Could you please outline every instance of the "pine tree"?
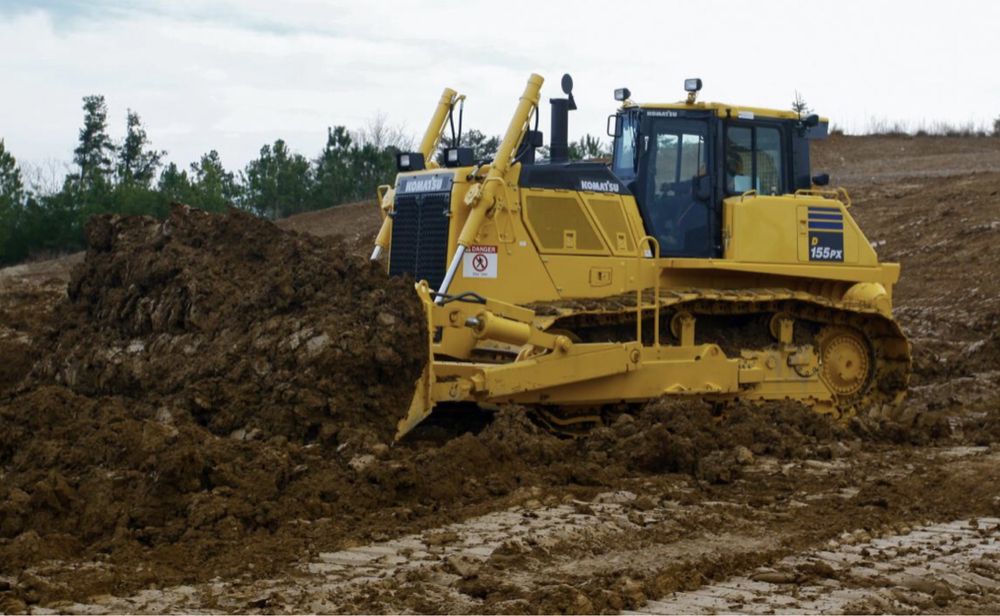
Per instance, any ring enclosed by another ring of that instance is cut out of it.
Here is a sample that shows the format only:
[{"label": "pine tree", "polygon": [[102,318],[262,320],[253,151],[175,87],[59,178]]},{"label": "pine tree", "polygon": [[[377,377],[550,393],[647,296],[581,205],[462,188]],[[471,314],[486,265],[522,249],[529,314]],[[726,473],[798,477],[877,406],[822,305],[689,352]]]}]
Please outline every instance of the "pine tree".
[{"label": "pine tree", "polygon": [[16,160],[6,149],[4,140],[0,138],[0,203],[5,203],[18,204],[22,202],[24,195],[24,185],[20,169],[17,165]]},{"label": "pine tree", "polygon": [[79,134],[79,145],[74,151],[74,161],[79,167],[79,186],[84,192],[106,187],[112,171],[112,157],[115,151],[114,145],[107,133],[107,109],[104,97],[100,94],[83,97],[84,125]]},{"label": "pine tree", "polygon": [[19,225],[25,197],[23,182],[16,160],[6,149],[4,140],[0,138],[0,262],[6,261],[13,257],[9,243]]},{"label": "pine tree", "polygon": [[193,205],[207,211],[216,212],[221,212],[232,206],[238,201],[239,190],[233,173],[226,171],[216,150],[213,150],[202,156],[198,163],[191,163],[191,169]]},{"label": "pine tree", "polygon": [[328,127],[327,141],[320,155],[314,162],[315,172],[310,209],[319,209],[347,202],[354,190],[354,182],[351,176],[351,156],[353,141],[347,128],[343,126]]},{"label": "pine tree", "polygon": [[162,151],[149,149],[149,141],[146,132],[141,123],[140,116],[129,108],[127,115],[126,137],[118,151],[117,176],[119,183],[129,185],[135,184],[144,187],[148,187],[154,178],[162,158],[166,153]]},{"label": "pine tree", "polygon": [[261,148],[259,157],[247,164],[244,174],[244,206],[260,216],[267,216],[274,219],[288,216],[309,209],[310,196],[313,191],[313,175],[309,162],[299,154],[291,154],[283,140],[279,139],[271,146],[266,144]]},{"label": "pine tree", "polygon": [[160,176],[157,189],[169,202],[188,204],[192,201],[193,197],[192,187],[186,171],[179,169],[175,163],[171,162],[164,169]]}]

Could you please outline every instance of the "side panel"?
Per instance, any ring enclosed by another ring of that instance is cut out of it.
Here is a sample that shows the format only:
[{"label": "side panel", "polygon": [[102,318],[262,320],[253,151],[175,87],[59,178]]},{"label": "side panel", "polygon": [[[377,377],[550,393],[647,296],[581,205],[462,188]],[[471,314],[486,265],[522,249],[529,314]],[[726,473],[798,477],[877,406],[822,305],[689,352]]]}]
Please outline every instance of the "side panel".
[{"label": "side panel", "polygon": [[[452,284],[450,293],[455,294],[466,291],[475,292],[485,297],[500,298],[507,302],[523,304],[539,301],[552,301],[560,297],[537,249],[535,241],[522,221],[522,203],[516,185],[508,184],[500,196],[503,206],[495,208],[491,216],[485,219]],[[469,209],[463,200],[468,184],[457,182],[451,207],[451,236],[448,243],[448,261],[454,253],[458,235],[468,217]],[[563,190],[564,194],[574,194]]]},{"label": "side panel", "polygon": [[724,201],[725,217],[727,224],[723,237],[729,239],[725,244],[724,259],[743,262],[796,262],[798,258],[798,225],[795,204],[782,197],[761,196],[748,198],[738,197],[729,198]]},{"label": "side panel", "polygon": [[839,201],[812,196],[795,196],[787,195],[734,197],[724,200],[724,239],[726,260],[739,263],[804,264],[832,267],[846,265],[872,267],[879,265],[877,255],[845,206]]}]

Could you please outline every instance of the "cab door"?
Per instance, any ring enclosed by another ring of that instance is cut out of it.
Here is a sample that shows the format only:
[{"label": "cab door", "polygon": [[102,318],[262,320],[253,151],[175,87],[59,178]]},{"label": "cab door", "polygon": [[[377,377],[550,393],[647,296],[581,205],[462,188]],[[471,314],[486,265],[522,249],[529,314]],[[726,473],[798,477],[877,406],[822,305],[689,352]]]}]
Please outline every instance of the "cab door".
[{"label": "cab door", "polygon": [[673,114],[678,117],[655,116],[656,111],[649,111],[643,123],[639,186],[640,206],[648,232],[659,240],[662,255],[669,257],[712,257],[716,251],[716,222],[711,157],[710,124],[706,118],[681,117],[678,112],[658,112],[662,114]]}]

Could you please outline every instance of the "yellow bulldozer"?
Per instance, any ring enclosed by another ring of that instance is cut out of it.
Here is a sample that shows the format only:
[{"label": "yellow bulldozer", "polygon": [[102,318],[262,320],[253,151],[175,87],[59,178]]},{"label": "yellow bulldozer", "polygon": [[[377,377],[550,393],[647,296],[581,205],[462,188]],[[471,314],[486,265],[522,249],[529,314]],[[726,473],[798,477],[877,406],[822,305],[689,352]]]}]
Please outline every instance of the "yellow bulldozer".
[{"label": "yellow bulldozer", "polygon": [[440,406],[521,404],[555,431],[579,432],[622,410],[669,393],[713,400],[798,400],[819,412],[843,419],[874,405],[896,405],[905,393],[911,369],[910,345],[892,316],[892,291],[901,271],[897,263],[882,263],[851,215],[849,193],[828,188],[828,175],[811,176],[809,142],[827,135],[828,122],[816,115],[700,101],[701,79],[685,80],[686,100],[667,104],[635,103],[627,87],[614,91],[620,106],[607,120],[614,147],[611,160],[570,162],[567,138],[568,112],[576,107],[569,75],[562,77],[563,97],[551,99],[551,132],[547,161],[537,154],[544,141],[538,123],[542,76],[531,75],[493,160],[476,160],[470,147],[439,147],[458,107],[459,143],[464,96],[445,88],[418,151],[398,154],[396,185],[378,187],[378,201],[383,219],[371,259],[384,259],[391,276],[412,275],[425,309],[430,360],[418,382],[410,408],[397,427],[398,439]]}]

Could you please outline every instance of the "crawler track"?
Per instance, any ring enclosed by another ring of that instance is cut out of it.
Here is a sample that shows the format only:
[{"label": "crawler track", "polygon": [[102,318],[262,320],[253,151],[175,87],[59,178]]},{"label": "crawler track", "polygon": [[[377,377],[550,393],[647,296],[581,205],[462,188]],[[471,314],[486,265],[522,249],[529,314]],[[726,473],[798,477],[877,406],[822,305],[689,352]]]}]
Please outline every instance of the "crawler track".
[{"label": "crawler track", "polygon": [[[912,360],[909,343],[896,322],[867,307],[828,300],[821,295],[784,289],[769,289],[726,291],[692,290],[660,292],[660,344],[677,344],[677,339],[670,332],[671,318],[682,312],[690,313],[698,319],[696,339],[698,343],[716,342],[730,357],[738,357],[743,350],[760,350],[776,343],[769,331],[768,323],[774,315],[786,315],[795,319],[795,344],[811,344],[822,352],[831,329],[853,332],[865,342],[871,365],[870,375],[862,385],[846,394],[833,383],[821,378],[830,389],[840,417],[849,417],[873,407],[898,404],[904,396],[910,377]],[[636,339],[635,295],[622,295],[606,299],[533,305],[544,327],[572,332],[585,341]],[[645,344],[652,343],[652,310],[648,308],[643,311]],[[652,294],[647,293],[643,303],[652,307]]]}]

